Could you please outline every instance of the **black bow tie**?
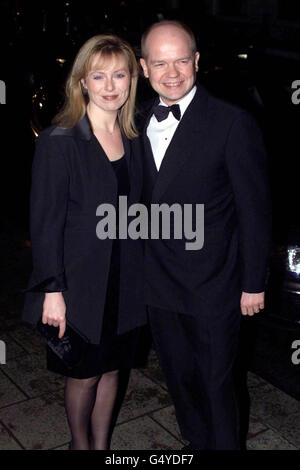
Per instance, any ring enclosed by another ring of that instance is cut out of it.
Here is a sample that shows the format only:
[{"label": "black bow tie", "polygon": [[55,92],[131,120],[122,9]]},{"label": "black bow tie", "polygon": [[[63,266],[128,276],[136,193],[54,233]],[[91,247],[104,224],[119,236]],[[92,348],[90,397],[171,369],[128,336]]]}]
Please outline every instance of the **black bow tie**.
[{"label": "black bow tie", "polygon": [[153,112],[156,118],[159,122],[165,120],[168,116],[170,111],[173,113],[174,117],[178,120],[180,120],[181,116],[181,114],[179,104],[175,104],[169,107],[160,105],[158,105],[154,108]]}]

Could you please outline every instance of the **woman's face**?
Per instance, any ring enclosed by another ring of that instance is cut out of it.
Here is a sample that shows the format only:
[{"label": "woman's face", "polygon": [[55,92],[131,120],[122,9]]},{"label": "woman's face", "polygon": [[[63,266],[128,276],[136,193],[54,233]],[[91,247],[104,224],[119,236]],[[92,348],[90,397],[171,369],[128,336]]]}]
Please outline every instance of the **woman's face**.
[{"label": "woman's face", "polygon": [[80,81],[86,89],[89,96],[89,106],[92,107],[96,106],[104,111],[116,111],[121,108],[126,101],[129,95],[131,78],[126,58],[120,54],[107,59],[101,59],[100,55],[97,53],[91,63],[91,68],[86,77]]}]

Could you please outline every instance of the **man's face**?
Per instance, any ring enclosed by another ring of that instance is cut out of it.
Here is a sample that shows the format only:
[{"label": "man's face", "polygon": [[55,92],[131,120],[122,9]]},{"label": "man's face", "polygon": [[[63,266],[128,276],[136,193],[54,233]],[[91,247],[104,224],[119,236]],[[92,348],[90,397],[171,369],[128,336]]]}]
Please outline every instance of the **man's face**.
[{"label": "man's face", "polygon": [[186,32],[175,26],[165,25],[156,28],[150,32],[146,42],[147,55],[146,59],[140,59],[141,64],[145,77],[149,78],[151,84],[153,88],[160,96],[165,103],[169,106],[178,102],[191,90],[195,82],[198,67],[199,53],[193,53],[191,50],[190,39]]}]

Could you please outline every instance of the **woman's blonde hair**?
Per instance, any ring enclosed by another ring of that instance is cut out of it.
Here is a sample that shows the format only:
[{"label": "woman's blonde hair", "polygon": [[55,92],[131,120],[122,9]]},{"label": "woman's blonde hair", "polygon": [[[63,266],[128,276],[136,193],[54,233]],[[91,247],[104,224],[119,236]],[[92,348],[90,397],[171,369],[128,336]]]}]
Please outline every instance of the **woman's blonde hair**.
[{"label": "woman's blonde hair", "polygon": [[86,91],[83,87],[81,81],[89,72],[94,58],[96,54],[100,54],[100,58],[107,59],[122,55],[126,59],[131,77],[130,89],[128,98],[118,113],[119,124],[122,132],[127,138],[133,138],[138,135],[134,121],[135,101],[138,77],[139,70],[135,55],[130,45],[124,40],[114,35],[97,35],[86,41],[80,49],[75,59],[70,73],[66,83],[65,90],[66,99],[62,108],[54,118],[52,122],[63,128],[72,128],[82,119],[86,111],[87,101],[85,97]]}]

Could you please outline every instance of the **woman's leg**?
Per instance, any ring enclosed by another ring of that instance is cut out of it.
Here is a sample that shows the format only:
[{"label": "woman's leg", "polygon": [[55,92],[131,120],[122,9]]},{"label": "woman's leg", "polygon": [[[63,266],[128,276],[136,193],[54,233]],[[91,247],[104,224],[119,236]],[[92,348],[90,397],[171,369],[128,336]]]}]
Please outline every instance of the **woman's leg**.
[{"label": "woman's leg", "polygon": [[115,371],[104,373],[98,383],[96,399],[91,416],[91,430],[92,434],[91,445],[91,450],[106,450],[109,446],[109,438],[113,412],[118,390],[118,372],[116,369]]},{"label": "woman's leg", "polygon": [[99,376],[98,376],[86,379],[77,379],[68,377],[66,380],[65,395],[65,405],[72,438],[71,449],[74,450],[89,450],[89,438],[90,420],[95,402],[97,391],[97,385],[99,381]]}]

